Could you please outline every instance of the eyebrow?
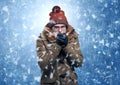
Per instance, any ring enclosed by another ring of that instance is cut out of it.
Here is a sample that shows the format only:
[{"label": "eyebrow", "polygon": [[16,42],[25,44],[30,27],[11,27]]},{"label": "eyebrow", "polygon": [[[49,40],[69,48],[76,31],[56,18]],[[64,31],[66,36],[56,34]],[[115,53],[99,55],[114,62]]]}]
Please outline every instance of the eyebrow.
[{"label": "eyebrow", "polygon": [[54,28],[62,28],[66,26],[64,26],[54,26]]}]

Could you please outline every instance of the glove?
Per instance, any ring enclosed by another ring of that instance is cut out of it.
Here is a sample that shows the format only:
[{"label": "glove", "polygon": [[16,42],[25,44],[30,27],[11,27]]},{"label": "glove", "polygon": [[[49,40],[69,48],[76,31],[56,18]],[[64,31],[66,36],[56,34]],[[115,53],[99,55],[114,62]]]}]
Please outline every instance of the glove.
[{"label": "glove", "polygon": [[56,39],[56,43],[62,47],[63,48],[67,46],[68,42],[68,36],[67,38],[66,34],[58,34]]}]

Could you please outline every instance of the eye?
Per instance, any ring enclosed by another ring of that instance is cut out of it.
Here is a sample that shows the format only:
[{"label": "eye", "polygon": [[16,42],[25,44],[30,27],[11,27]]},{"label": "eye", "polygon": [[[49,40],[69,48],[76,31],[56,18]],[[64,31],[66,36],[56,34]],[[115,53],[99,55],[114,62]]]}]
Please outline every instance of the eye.
[{"label": "eye", "polygon": [[61,28],[65,28],[65,26],[61,26]]},{"label": "eye", "polygon": [[54,26],[55,30],[56,29],[60,28],[58,26]]}]

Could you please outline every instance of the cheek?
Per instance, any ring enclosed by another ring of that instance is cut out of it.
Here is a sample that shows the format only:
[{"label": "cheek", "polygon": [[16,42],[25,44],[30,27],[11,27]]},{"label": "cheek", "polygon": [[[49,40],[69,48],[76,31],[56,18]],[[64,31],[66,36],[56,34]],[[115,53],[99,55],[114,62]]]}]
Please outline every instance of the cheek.
[{"label": "cheek", "polygon": [[63,29],[63,32],[66,33],[66,29]]}]

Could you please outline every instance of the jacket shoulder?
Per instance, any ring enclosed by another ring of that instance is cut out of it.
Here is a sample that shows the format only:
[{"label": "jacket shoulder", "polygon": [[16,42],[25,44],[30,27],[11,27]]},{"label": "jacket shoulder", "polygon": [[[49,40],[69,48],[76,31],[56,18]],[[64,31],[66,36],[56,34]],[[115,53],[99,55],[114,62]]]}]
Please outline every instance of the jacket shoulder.
[{"label": "jacket shoulder", "polygon": [[68,37],[70,39],[74,38],[78,38],[78,34],[75,30],[70,24],[67,29]]}]

